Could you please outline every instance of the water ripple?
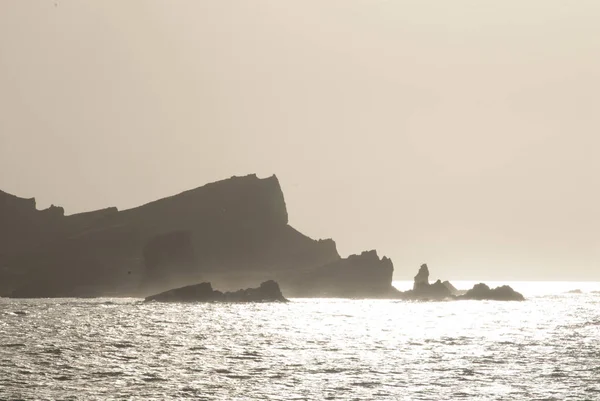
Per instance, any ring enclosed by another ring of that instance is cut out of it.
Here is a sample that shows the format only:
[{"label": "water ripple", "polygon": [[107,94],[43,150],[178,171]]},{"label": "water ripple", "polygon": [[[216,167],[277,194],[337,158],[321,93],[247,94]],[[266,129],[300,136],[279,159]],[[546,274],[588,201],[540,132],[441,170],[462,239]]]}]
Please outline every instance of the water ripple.
[{"label": "water ripple", "polygon": [[145,304],[133,299],[0,300],[0,399],[208,399],[271,399],[278,400],[307,399],[405,400],[458,399],[595,399],[600,397],[600,386],[596,383],[600,370],[600,294],[589,293],[535,297],[524,303],[464,302],[417,303],[376,300],[296,300],[288,304]]}]

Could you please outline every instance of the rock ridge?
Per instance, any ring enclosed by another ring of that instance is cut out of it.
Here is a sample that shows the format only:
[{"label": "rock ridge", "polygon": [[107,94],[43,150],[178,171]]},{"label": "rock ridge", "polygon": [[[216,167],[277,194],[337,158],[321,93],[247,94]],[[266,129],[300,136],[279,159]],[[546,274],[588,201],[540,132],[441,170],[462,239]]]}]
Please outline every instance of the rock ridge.
[{"label": "rock ridge", "polygon": [[272,280],[270,280],[260,284],[259,288],[253,288],[243,289],[233,292],[224,292],[213,290],[211,283],[205,282],[174,289],[144,298],[146,303],[151,301],[162,302],[288,302],[281,292],[278,283]]},{"label": "rock ridge", "polygon": [[[0,224],[0,296],[41,297],[143,296],[199,282],[208,282],[225,290],[244,288],[250,284],[275,278],[287,292],[303,295],[331,293],[340,296],[380,296],[392,290],[393,263],[387,258],[379,259],[376,252],[341,258],[332,239],[314,240],[290,226],[286,203],[279,180],[275,175],[263,179],[252,174],[214,182],[133,208],[120,211],[114,207],[66,216],[61,207],[52,207],[44,211],[37,211],[34,199],[26,199],[0,192],[0,217],[11,216],[10,224]],[[306,286],[313,282],[316,290],[312,291]],[[320,277],[327,284],[318,284]]]}]

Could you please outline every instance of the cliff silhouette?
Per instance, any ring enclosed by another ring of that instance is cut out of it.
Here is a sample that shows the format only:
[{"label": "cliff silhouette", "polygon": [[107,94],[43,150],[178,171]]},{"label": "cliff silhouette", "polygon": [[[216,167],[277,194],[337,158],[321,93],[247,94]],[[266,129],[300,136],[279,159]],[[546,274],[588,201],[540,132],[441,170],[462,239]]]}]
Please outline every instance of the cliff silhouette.
[{"label": "cliff silhouette", "polygon": [[280,283],[282,291],[288,296],[384,297],[395,292],[392,286],[393,263],[385,257],[381,259],[374,250],[344,259],[339,256],[334,240],[313,240],[290,226],[284,196],[276,176],[260,179],[255,174],[219,181],[131,209],[120,211],[113,207],[96,211],[66,216],[62,208],[53,206],[45,210],[37,210],[35,199],[25,199],[0,191],[0,295],[19,297],[52,297],[143,296],[199,282],[209,282],[225,290],[243,288],[274,279]]}]

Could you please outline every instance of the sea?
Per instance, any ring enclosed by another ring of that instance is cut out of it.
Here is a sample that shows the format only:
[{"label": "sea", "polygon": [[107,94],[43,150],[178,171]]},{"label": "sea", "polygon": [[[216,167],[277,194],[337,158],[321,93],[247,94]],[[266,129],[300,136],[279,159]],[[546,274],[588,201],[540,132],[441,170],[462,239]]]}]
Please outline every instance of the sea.
[{"label": "sea", "polygon": [[[146,303],[133,298],[69,299],[0,299],[0,400],[419,400],[600,400],[600,282],[507,282],[527,297],[526,302],[464,301],[414,302],[394,300],[292,299],[290,303],[216,304],[172,304]],[[411,282],[394,282],[399,289],[410,288]],[[473,283],[455,282],[457,288],[470,288]]]}]

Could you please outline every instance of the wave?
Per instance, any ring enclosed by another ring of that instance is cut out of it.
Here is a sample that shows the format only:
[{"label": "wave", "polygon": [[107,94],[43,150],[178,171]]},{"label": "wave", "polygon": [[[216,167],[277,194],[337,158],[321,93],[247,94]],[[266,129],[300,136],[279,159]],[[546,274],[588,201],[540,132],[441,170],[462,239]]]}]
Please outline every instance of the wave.
[{"label": "wave", "polygon": [[136,346],[132,343],[128,342],[116,342],[114,343],[107,344],[110,346],[121,349],[126,348],[132,348]]},{"label": "wave", "polygon": [[249,375],[248,375],[226,375],[226,377],[233,379],[249,379],[253,377]]},{"label": "wave", "polygon": [[28,314],[26,311],[11,311],[9,312],[5,312],[6,315],[17,316],[24,316]]},{"label": "wave", "polygon": [[158,376],[147,376],[142,378],[142,380],[146,382],[158,382],[167,381],[167,380]]},{"label": "wave", "polygon": [[115,377],[122,376],[124,373],[121,371],[108,371],[104,372],[93,372],[92,375],[98,377]]}]

